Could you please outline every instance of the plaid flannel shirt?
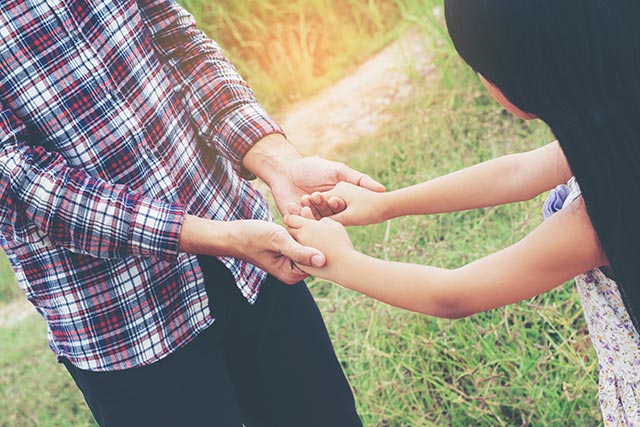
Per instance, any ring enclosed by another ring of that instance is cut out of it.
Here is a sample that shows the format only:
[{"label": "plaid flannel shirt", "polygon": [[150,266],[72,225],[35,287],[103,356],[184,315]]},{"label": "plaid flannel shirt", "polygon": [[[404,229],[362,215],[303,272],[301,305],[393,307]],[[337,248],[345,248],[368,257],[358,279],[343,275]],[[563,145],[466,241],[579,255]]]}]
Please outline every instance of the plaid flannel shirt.
[{"label": "plaid flannel shirt", "polygon": [[[248,184],[249,174],[241,166],[242,158],[255,142],[268,134],[282,132],[257,103],[253,94],[215,44],[196,28],[193,18],[173,0],[5,0],[0,3],[0,241],[27,296],[47,322],[49,343],[54,352],[81,368],[98,371],[123,369],[152,363],[185,344],[213,322],[196,256],[178,252],[178,238],[185,213],[226,221],[245,219],[272,220],[261,195]],[[248,301],[253,303],[266,273],[241,260],[222,258]]]}]

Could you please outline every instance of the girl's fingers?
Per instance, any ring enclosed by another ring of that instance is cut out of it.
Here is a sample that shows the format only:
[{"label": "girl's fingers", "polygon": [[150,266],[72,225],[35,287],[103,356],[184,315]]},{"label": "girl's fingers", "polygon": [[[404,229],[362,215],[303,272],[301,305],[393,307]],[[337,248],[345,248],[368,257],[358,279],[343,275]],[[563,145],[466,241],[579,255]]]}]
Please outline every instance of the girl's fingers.
[{"label": "girl's fingers", "polygon": [[323,215],[314,204],[313,199],[311,195],[302,195],[300,201],[300,205],[303,207],[309,207],[311,210],[313,214],[313,218],[316,219],[320,219],[324,216]]},{"label": "girl's fingers", "polygon": [[300,212],[300,216],[301,216],[304,218],[312,220],[316,219],[312,210],[310,207],[303,207]]},{"label": "girl's fingers", "polygon": [[318,192],[314,192],[311,196],[311,201],[315,209],[320,217],[324,217],[334,214],[329,206],[327,199],[324,195]]},{"label": "girl's fingers", "polygon": [[302,206],[311,206],[311,196],[307,194],[306,194],[302,196],[301,195],[300,204]]},{"label": "girl's fingers", "polygon": [[336,196],[332,196],[334,197],[330,197],[327,201],[329,207],[332,211],[333,214],[336,214],[345,210],[346,210],[347,206],[345,201],[341,198]]},{"label": "girl's fingers", "polygon": [[316,210],[322,217],[326,217],[331,216],[343,211],[347,208],[347,204],[342,197],[333,195],[331,190],[324,193],[315,193],[310,196],[308,200]]},{"label": "girl's fingers", "polygon": [[354,185],[355,185],[377,192],[384,192],[385,188],[382,184],[378,182],[369,176],[360,172],[356,171],[345,165],[339,162],[338,167],[339,173],[341,173],[343,179],[342,180]]},{"label": "girl's fingers", "polygon": [[301,269],[299,265],[292,261],[290,261],[291,265],[292,272],[297,275],[298,279],[297,281],[303,280],[304,278],[308,277],[308,274]]},{"label": "girl's fingers", "polygon": [[293,215],[289,214],[284,217],[283,220],[286,226],[291,229],[298,229],[302,227],[304,223],[304,218],[298,215]]},{"label": "girl's fingers", "polygon": [[296,215],[286,215],[283,219],[286,226],[291,229],[299,229],[306,225],[310,223],[314,223],[316,222],[311,211],[307,206],[301,209],[301,214],[306,216]]}]

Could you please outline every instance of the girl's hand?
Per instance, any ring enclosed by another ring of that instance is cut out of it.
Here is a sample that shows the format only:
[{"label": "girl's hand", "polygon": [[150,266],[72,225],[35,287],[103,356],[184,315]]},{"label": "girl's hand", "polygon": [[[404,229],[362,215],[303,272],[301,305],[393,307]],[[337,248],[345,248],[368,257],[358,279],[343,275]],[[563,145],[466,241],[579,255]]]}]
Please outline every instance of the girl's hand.
[{"label": "girl's hand", "polygon": [[352,255],[357,253],[354,248],[346,230],[341,224],[329,218],[324,218],[318,221],[314,219],[310,207],[304,207],[301,212],[302,215],[287,215],[284,220],[289,232],[294,239],[302,245],[314,247],[323,253],[326,258],[326,264],[321,269],[297,264],[297,267],[307,273],[332,281],[339,282],[339,276],[342,271],[341,267]]},{"label": "girl's hand", "polygon": [[386,193],[376,192],[351,184],[342,182],[336,185],[334,189],[322,193],[316,192],[308,196],[303,196],[301,200],[301,205],[310,207],[314,212],[318,212],[323,217],[329,217],[345,226],[361,226],[383,222],[386,218],[386,213],[387,207],[385,201]]}]

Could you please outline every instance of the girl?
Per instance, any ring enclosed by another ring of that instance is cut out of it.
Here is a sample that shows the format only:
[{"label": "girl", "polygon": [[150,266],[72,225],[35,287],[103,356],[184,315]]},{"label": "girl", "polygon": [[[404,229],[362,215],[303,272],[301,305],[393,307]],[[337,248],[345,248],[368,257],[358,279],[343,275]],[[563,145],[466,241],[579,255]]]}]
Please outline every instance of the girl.
[{"label": "girl", "polygon": [[[640,308],[640,225],[637,219],[640,189],[640,2],[632,0],[444,0],[448,31],[459,54],[478,74],[494,98],[509,111],[524,119],[540,118],[549,126],[559,141],[533,151],[495,159],[422,184],[387,193],[374,193],[343,183],[330,192],[313,194],[302,201],[303,208],[285,218],[291,234],[301,243],[321,249],[328,256],[325,269],[302,268],[306,271],[398,307],[434,316],[457,318],[522,300],[550,290],[578,275],[576,282],[600,365],[600,400],[606,427],[640,425],[640,341],[637,316]],[[479,260],[453,270],[374,259],[354,250],[343,225],[365,225],[404,215],[438,213],[490,206],[529,199],[568,181],[570,190],[553,194],[567,196],[562,208],[519,243]],[[315,222],[311,210],[330,217]]]}]

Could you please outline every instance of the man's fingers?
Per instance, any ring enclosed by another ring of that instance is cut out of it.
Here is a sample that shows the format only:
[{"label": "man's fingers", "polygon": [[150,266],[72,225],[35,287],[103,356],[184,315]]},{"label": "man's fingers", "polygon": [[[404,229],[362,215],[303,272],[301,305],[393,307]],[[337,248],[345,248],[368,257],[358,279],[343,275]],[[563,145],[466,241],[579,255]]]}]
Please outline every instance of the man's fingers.
[{"label": "man's fingers", "polygon": [[279,247],[279,252],[296,264],[304,266],[320,268],[324,266],[326,262],[326,258],[322,252],[317,249],[300,244],[296,240],[300,234],[304,225],[311,221],[315,221],[309,207],[302,207],[301,214],[307,216],[291,215],[287,215],[284,219],[288,231],[290,235]]},{"label": "man's fingers", "polygon": [[[288,270],[277,274],[275,274],[278,279],[285,283],[289,285],[293,285],[303,280],[310,275],[303,272],[296,267],[292,267],[286,266],[288,267],[282,267]],[[286,261],[289,263],[292,261]]]},{"label": "man's fingers", "polygon": [[287,214],[292,215],[300,215],[301,207],[300,205],[292,202],[288,204],[287,209]]},{"label": "man's fingers", "polygon": [[347,166],[342,163],[340,169],[339,167],[339,172],[342,176],[343,180],[352,184],[377,192],[384,192],[385,188],[383,185],[367,175],[354,170]]},{"label": "man's fingers", "polygon": [[289,280],[287,283],[290,284],[295,284],[308,277],[309,275],[300,268],[295,262],[291,260],[287,260],[288,266],[290,270],[287,275]]},{"label": "man's fingers", "polygon": [[376,192],[384,192],[386,187],[368,175],[364,174],[362,174],[362,176],[358,185],[362,187],[370,190]]},{"label": "man's fingers", "polygon": [[302,275],[306,275],[306,273],[302,270],[299,267],[296,263],[290,260],[289,261],[291,269],[294,274]]},{"label": "man's fingers", "polygon": [[281,254],[285,256],[297,264],[315,267],[322,267],[326,262],[325,256],[317,249],[301,245],[291,238],[287,240],[287,241],[280,249]]}]

